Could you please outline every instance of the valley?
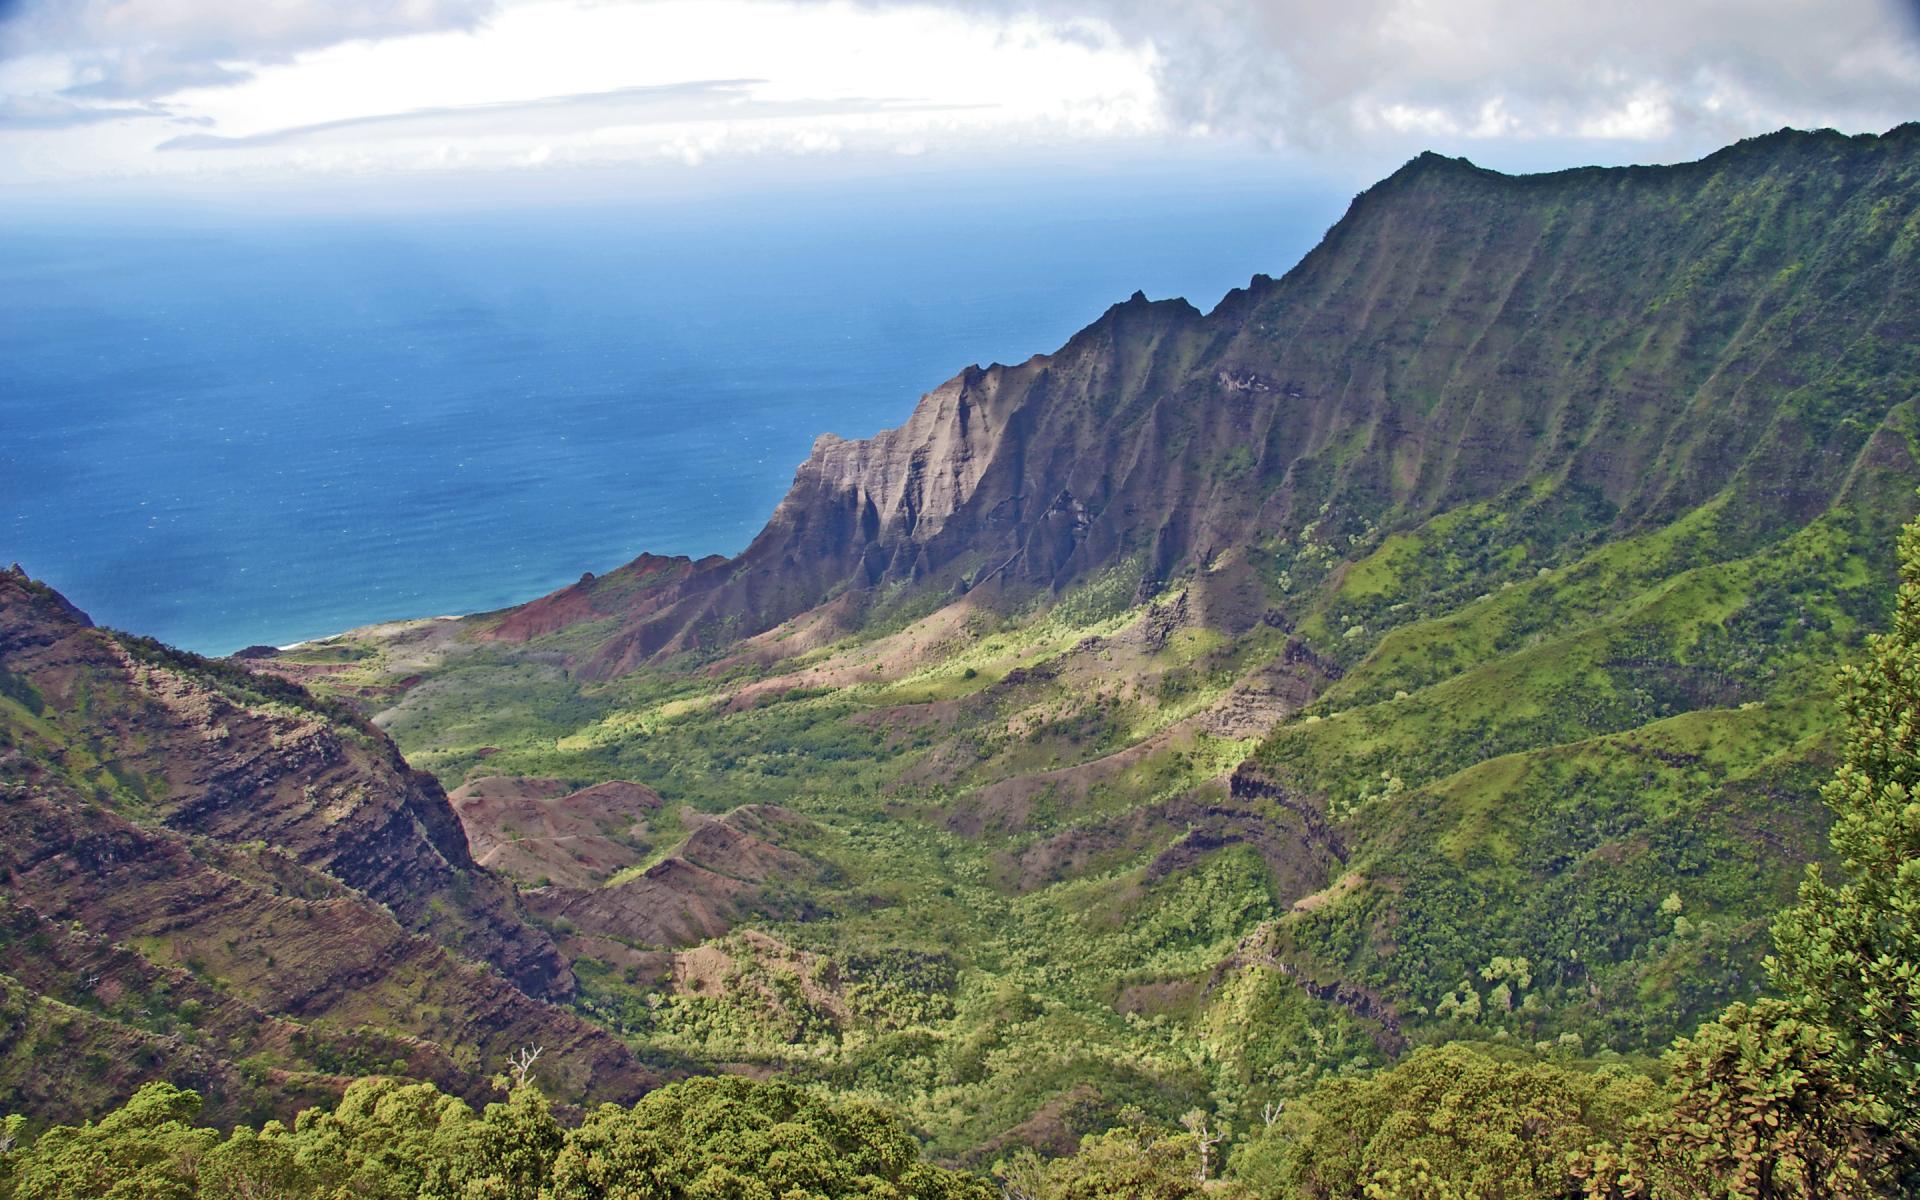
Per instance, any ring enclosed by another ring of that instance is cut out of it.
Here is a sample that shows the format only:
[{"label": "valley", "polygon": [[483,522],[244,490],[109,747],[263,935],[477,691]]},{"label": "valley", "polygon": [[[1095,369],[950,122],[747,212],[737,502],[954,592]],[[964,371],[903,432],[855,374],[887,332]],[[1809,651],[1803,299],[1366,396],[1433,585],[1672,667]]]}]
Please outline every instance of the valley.
[{"label": "valley", "polygon": [[[529,892],[582,976],[582,1008],[635,1041],[884,1098],[947,1156],[977,1161],[1023,1141],[1065,1151],[1131,1104],[1170,1118],[1197,1104],[1242,1119],[1330,1074],[1360,1070],[1421,1043],[1492,1038],[1582,1060],[1645,1056],[1760,983],[1769,923],[1824,838],[1817,788],[1833,762],[1832,672],[1882,619],[1894,530],[1915,508],[1914,141],[1910,127],[1876,140],[1779,133],[1685,166],[1509,178],[1428,155],[1369,192],[1293,273],[1230,296],[1211,313],[1135,296],[1048,357],[965,372],[928,395],[905,426],[865,444],[822,439],[762,535],[736,560],[643,559],[516,610],[346,634],[261,663],[359,707],[448,785],[500,777],[551,779],[556,790],[624,780],[657,792],[641,875]],[[691,992],[661,963],[737,926],[761,935],[718,991]],[[621,907],[635,879],[708,871],[677,932]],[[862,981],[866,1007],[843,994],[859,964],[890,956],[928,965],[931,991],[881,975]],[[724,847],[701,842],[764,805],[792,815]],[[516,835],[470,821],[474,840]]]},{"label": "valley", "polygon": [[1887,626],[1900,530],[1920,504],[1920,125],[1873,137],[1781,131],[1687,164],[1507,176],[1429,153],[1367,191],[1298,267],[1230,294],[1211,312],[1135,294],[1048,356],[968,369],[926,395],[903,426],[859,443],[823,436],[759,536],[736,558],[644,557],[514,609],[390,624],[215,661],[102,629],[25,573],[0,576],[0,881],[0,1084],[36,1120],[75,1120],[148,1079],[192,1082],[219,1124],[283,1115],[381,1073],[477,1100],[515,1049],[541,1047],[539,1083],[570,1114],[709,1072],[779,1080],[895,1113],[938,1165],[980,1170],[1193,1115],[1257,1164],[1278,1113],[1479,1047],[1611,1098],[1705,1021],[1764,992],[1772,925],[1813,861],[1834,862],[1820,790],[1845,751],[1835,674]]}]

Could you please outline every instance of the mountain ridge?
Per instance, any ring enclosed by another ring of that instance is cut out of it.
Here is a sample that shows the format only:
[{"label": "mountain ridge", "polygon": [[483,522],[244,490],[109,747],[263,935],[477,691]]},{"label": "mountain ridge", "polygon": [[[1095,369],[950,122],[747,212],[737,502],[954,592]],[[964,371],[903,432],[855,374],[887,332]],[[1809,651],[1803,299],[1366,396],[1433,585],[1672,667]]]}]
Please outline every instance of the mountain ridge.
[{"label": "mountain ridge", "polygon": [[[1058,350],[1013,366],[970,367],[922,398],[905,425],[856,442],[823,435],[760,535],[735,559],[698,563],[583,667],[591,677],[614,676],[652,658],[748,637],[841,595],[937,576],[954,591],[1011,580],[1052,590],[1127,552],[1145,552],[1152,581],[1192,569],[1212,544],[1244,540],[1251,521],[1299,529],[1310,504],[1293,501],[1288,477],[1324,469],[1340,438],[1370,434],[1362,453],[1394,462],[1356,485],[1380,494],[1356,498],[1364,519],[1406,520],[1439,505],[1483,496],[1519,478],[1566,471],[1634,522],[1669,516],[1706,498],[1697,481],[1713,444],[1791,459],[1796,430],[1750,430],[1745,385],[1778,386],[1795,331],[1822,316],[1793,310],[1798,263],[1761,242],[1738,244],[1758,227],[1714,222],[1713,193],[1749,191],[1753,205],[1793,205],[1781,179],[1813,166],[1846,174],[1848,186],[1899,194],[1876,176],[1910,163],[1920,126],[1905,125],[1878,137],[1783,131],[1731,146],[1695,163],[1510,176],[1427,153],[1360,195],[1322,242],[1286,274],[1230,293],[1206,315],[1183,300],[1149,301],[1140,293],[1112,307]],[[1551,249],[1558,240],[1664,219],[1679,262],[1724,272],[1711,320],[1662,324],[1661,310],[1702,282],[1641,251],[1635,313],[1652,327],[1583,348],[1590,357],[1646,351],[1663,360],[1659,379],[1622,378],[1614,363],[1589,363],[1582,396],[1565,395],[1556,416],[1486,406],[1485,391],[1542,369],[1545,335],[1506,316],[1571,325],[1593,315],[1552,299]],[[1155,460],[1153,447],[1196,433],[1220,456],[1253,439],[1247,483],[1268,501],[1248,512],[1188,479],[1183,497],[1114,476],[1138,463],[1197,475],[1208,463]],[[1471,273],[1447,295],[1412,295],[1398,279],[1438,256]],[[1394,360],[1450,359],[1432,393],[1405,398]],[[1476,204],[1502,205],[1509,231],[1473,237],[1450,226]],[[1816,464],[1777,458],[1748,466],[1784,480],[1821,478]],[[1802,517],[1829,492],[1819,484],[1766,497]],[[1398,261],[1347,262],[1350,243],[1393,238]],[[1676,366],[1694,402],[1652,427]],[[1559,421],[1577,445],[1517,460]],[[1342,348],[1310,365],[1287,357],[1316,338]],[[1478,321],[1453,346],[1427,335],[1431,325]],[[1606,421],[1625,423],[1628,439],[1613,447],[1592,444]],[[1646,470],[1666,494],[1634,494],[1626,481]],[[1595,194],[1612,194],[1632,211],[1599,218]],[[1451,446],[1447,462],[1427,462],[1420,447],[1431,441]],[[1472,280],[1503,278],[1504,293],[1471,294]],[[1322,414],[1303,423],[1286,415],[1289,406]],[[1818,367],[1799,366],[1801,388],[1817,377]],[[1196,378],[1186,359],[1213,364]],[[1677,222],[1690,202],[1704,215]]]},{"label": "mountain ridge", "polygon": [[[827,1079],[882,1077],[950,1155],[1017,1138],[1064,1146],[1120,1107],[1208,1090],[1222,1105],[1285,1101],[1298,1071],[1335,1071],[1451,1036],[1640,1053],[1756,988],[1767,924],[1820,844],[1828,672],[1880,618],[1893,527],[1913,511],[1920,459],[1920,152],[1914,126],[1880,138],[1777,134],[1680,167],[1586,169],[1518,178],[1431,156],[1374,186],[1293,270],[1229,294],[1209,313],[1136,294],[1049,354],[962,372],[926,395],[903,426],[862,442],[821,439],[760,537],[734,560],[612,572],[538,603],[561,619],[527,642],[489,641],[512,613],[339,644],[367,657],[341,684],[419,673],[422,687],[370,707],[422,765],[470,780],[500,772],[636,780],[709,814],[749,802],[791,805],[818,824],[827,873],[799,884],[802,912],[746,919],[828,962],[885,945],[958,952],[973,989],[924,1035],[992,1049],[892,1075],[861,1058],[862,1019],[822,1012],[826,1040],[801,1053],[736,1033],[673,1043]],[[649,1024],[678,1039],[709,1001],[675,997]],[[999,985],[1037,998],[1018,1021],[982,997]],[[604,974],[588,989],[604,1011],[628,992]],[[912,898],[875,907],[874,876]]]},{"label": "mountain ridge", "polygon": [[[567,1096],[630,1096],[656,1078],[610,1037],[546,1001],[567,1001],[576,983],[549,936],[526,921],[515,896],[473,864],[464,832],[436,780],[407,766],[394,745],[362,718],[290,684],[98,628],[58,593],[12,570],[0,573],[0,803],[9,833],[0,845],[0,907],[19,927],[0,934],[0,988],[26,1005],[0,1027],[0,1075],[24,1087],[44,1049],[30,1012],[81,1008],[98,1038],[144,1047],[129,1060],[92,1062],[90,1081],[58,1071],[68,1094],[34,1083],[51,1112],[74,1116],[98,1089],[165,1072],[177,1051],[212,1089],[213,1111],[228,1117],[345,1087],[332,1062],[392,1063],[461,1094],[484,1094],[487,1078],[519,1043],[549,1043],[572,1060],[552,1078]],[[75,985],[35,960],[48,937],[92,937],[72,952],[91,980]]]}]

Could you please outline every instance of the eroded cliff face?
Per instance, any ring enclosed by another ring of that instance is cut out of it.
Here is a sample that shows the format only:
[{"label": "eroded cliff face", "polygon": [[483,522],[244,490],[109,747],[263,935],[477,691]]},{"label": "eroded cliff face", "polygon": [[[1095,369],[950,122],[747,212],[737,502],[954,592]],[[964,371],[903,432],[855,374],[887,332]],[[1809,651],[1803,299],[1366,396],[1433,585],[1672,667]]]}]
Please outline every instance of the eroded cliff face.
[{"label": "eroded cliff face", "polygon": [[[523,919],[514,895],[472,862],[461,827],[437,782],[410,769],[374,727],[294,686],[98,629],[53,591],[11,571],[0,575],[0,869],[0,910],[23,928],[45,921],[96,941],[72,953],[92,963],[84,986],[44,971],[28,940],[0,937],[0,968],[18,1016],[0,1034],[0,1076],[49,1053],[33,1017],[36,1003],[83,1003],[100,1010],[97,1042],[147,1046],[131,1075],[149,1077],[180,1067],[234,1092],[232,1060],[262,1055],[288,1078],[268,1093],[276,1099],[342,1083],[321,1070],[401,1069],[474,1094],[515,1047],[547,1045],[557,1087],[570,1098],[635,1096],[653,1079],[617,1040],[544,1001],[570,993],[572,974],[548,937]],[[172,978],[156,994],[194,1001],[190,1028],[222,1027],[249,1049],[169,1042],[161,1004],[120,999],[154,995],[159,978]],[[362,1026],[379,1030],[346,1047],[330,1032]]]},{"label": "eroded cliff face", "polygon": [[1733,484],[1756,536],[1807,518],[1833,500],[1863,445],[1910,394],[1917,320],[1910,309],[1920,126],[1874,139],[1782,132],[1687,165],[1510,177],[1427,154],[1361,196],[1320,246],[1282,280],[1259,277],[1204,316],[1183,301],[1151,302],[1136,293],[1055,352],[1012,367],[971,368],[927,395],[904,426],[860,442],[822,437],[761,535],[736,560],[704,562],[633,607],[582,664],[590,675],[616,675],[662,653],[720,647],[826,603],[849,625],[902,588],[1056,590],[1123,563],[1150,588],[1238,546],[1326,531],[1398,527],[1533,480],[1572,530],[1622,533],[1670,518]]},{"label": "eroded cliff face", "polygon": [[[587,939],[612,939],[618,943],[681,947],[724,935],[742,919],[770,911],[765,886],[775,883],[819,882],[819,867],[805,856],[778,844],[778,839],[811,831],[811,823],[789,809],[748,805],[713,818],[687,810],[684,818],[694,826],[688,837],[645,870],[595,886],[582,887],[554,884],[530,890],[527,903],[545,918],[570,925]],[[575,948],[584,955],[593,948],[576,937]]]},{"label": "eroded cliff face", "polygon": [[530,996],[563,997],[572,990],[571,973],[546,936],[520,919],[508,892],[474,865],[460,824],[437,781],[408,767],[393,744],[369,724],[315,700],[296,686],[271,682],[139,639],[123,639],[84,623],[67,602],[11,573],[0,578],[0,664],[39,708],[37,718],[75,743],[89,745],[102,771],[143,818],[176,831],[231,844],[263,842],[388,907],[401,923],[493,965]]}]

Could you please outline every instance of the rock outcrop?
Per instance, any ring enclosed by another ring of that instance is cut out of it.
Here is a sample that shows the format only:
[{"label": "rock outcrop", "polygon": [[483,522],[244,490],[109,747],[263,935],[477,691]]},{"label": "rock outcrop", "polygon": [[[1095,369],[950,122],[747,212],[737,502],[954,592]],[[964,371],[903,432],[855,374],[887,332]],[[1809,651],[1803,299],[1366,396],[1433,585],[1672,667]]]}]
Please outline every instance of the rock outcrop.
[{"label": "rock outcrop", "polygon": [[[432,777],[409,770],[391,743],[367,722],[292,685],[96,628],[58,594],[16,572],[0,573],[0,862],[0,913],[27,933],[0,938],[0,978],[19,1018],[0,1034],[0,1076],[49,1053],[32,1018],[38,1004],[79,1004],[96,1010],[95,1044],[145,1045],[140,1057],[103,1074],[99,1087],[184,1071],[235,1093],[233,1061],[264,1060],[294,1082],[267,1093],[280,1103],[343,1083],[328,1071],[400,1070],[475,1096],[517,1046],[546,1046],[556,1092],[569,1099],[633,1097],[655,1080],[617,1039],[545,1001],[569,994],[573,976],[549,938],[525,920],[512,893],[475,864],[452,808]],[[31,927],[53,928],[75,968],[50,970]],[[89,1088],[75,1090],[60,1113],[83,1111]],[[197,1031],[192,1043],[166,1033],[183,1026]]]},{"label": "rock outcrop", "polygon": [[[676,566],[675,577],[626,608],[580,663],[590,676],[615,676],[664,653],[720,648],[833,600],[835,620],[852,625],[894,584],[943,589],[1057,590],[1121,562],[1135,562],[1145,590],[1249,542],[1404,526],[1532,479],[1616,534],[1668,520],[1733,483],[1756,535],[1805,519],[1831,501],[1863,446],[1912,391],[1886,385],[1914,371],[1912,226],[1920,162],[1920,125],[1873,138],[1782,131],[1689,164],[1510,177],[1428,153],[1359,197],[1325,241],[1282,279],[1257,278],[1204,315],[1183,301],[1128,299],[1053,353],[1013,366],[972,367],[927,395],[904,426],[860,442],[821,437],[761,535],[737,558]],[[601,579],[531,605],[501,625],[502,637],[547,627],[558,612],[616,613]]]}]

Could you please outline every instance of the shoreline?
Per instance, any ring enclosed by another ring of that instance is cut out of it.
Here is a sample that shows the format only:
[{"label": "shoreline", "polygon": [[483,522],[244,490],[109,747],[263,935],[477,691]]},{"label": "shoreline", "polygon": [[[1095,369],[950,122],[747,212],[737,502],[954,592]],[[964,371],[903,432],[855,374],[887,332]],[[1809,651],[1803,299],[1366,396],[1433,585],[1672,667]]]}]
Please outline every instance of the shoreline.
[{"label": "shoreline", "polygon": [[283,653],[295,651],[305,647],[330,642],[353,634],[382,628],[388,626],[401,626],[434,621],[460,621],[480,614],[476,613],[446,614],[381,622],[302,640],[273,647],[277,651]]}]

